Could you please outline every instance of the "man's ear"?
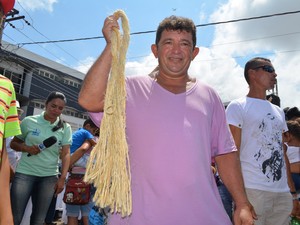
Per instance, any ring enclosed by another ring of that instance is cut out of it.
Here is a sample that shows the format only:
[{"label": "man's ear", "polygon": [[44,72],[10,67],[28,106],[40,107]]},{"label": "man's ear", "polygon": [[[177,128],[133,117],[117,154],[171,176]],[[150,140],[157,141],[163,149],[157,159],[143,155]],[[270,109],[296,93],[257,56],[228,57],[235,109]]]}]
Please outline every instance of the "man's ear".
[{"label": "man's ear", "polygon": [[200,50],[199,47],[195,47],[193,51],[192,58],[193,61],[194,59],[198,54]]},{"label": "man's ear", "polygon": [[156,44],[152,44],[151,47],[152,52],[156,59],[158,57],[157,50],[158,52],[157,47],[157,45]]},{"label": "man's ear", "polygon": [[255,81],[256,83],[256,78],[255,74],[256,76],[256,71],[253,69],[249,69],[248,72],[248,76],[249,82],[251,81],[252,85]]}]

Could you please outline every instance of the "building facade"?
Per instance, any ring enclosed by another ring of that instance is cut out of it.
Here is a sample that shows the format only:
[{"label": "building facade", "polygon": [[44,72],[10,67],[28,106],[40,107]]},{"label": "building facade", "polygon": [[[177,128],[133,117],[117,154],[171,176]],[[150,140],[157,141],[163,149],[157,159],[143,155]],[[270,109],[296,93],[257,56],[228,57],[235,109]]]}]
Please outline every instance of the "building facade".
[{"label": "building facade", "polygon": [[45,101],[49,93],[53,91],[59,91],[65,94],[67,100],[67,104],[63,113],[62,118],[72,126],[73,132],[82,126],[83,122],[88,116],[87,112],[81,107],[79,105],[77,100],[82,81],[85,75],[78,71],[48,59],[4,41],[2,41],[0,53],[0,73],[12,80],[17,95],[17,99],[20,103],[21,107],[24,111],[22,117],[39,114],[45,108]]}]

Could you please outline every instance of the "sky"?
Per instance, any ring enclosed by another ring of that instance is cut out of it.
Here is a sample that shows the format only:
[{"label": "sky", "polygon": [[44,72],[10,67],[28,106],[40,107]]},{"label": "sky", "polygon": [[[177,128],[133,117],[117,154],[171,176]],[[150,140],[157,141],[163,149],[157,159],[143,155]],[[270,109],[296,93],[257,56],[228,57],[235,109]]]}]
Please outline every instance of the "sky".
[{"label": "sky", "polygon": [[[152,71],[157,64],[157,60],[153,57],[150,46],[155,42],[155,31],[160,21],[171,15],[177,15],[191,18],[197,26],[197,46],[201,49],[198,55],[193,61],[189,70],[189,75],[197,78],[213,87],[219,94],[224,103],[246,95],[248,91],[248,86],[244,78],[243,69],[246,62],[253,57],[262,56],[270,59],[276,69],[278,84],[278,94],[281,100],[281,108],[296,106],[300,108],[300,38],[300,1],[296,0],[275,1],[271,0],[169,0],[133,1],[115,0],[104,1],[96,0],[75,1],[71,0],[16,0],[14,7],[24,19],[16,20],[5,24],[2,39],[44,57],[85,73],[101,52],[105,45],[101,30],[105,18],[120,9],[124,11],[129,21],[130,33],[141,33],[131,35],[129,47],[127,52],[126,75],[145,75]],[[218,25],[208,25],[216,22]]]}]

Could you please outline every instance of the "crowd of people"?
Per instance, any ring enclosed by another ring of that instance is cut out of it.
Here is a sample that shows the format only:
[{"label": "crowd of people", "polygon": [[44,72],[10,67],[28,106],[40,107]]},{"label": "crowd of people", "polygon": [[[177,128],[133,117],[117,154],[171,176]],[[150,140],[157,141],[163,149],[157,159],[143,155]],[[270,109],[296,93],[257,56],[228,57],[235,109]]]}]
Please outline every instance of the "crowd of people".
[{"label": "crowd of people", "polygon": [[[244,66],[244,77],[249,86],[247,95],[231,101],[226,110],[216,91],[206,84],[188,74],[189,65],[199,52],[196,42],[196,27],[192,20],[183,17],[171,16],[164,19],[157,28],[155,44],[150,47],[158,62],[158,67],[148,75],[125,77],[126,97],[126,133],[129,150],[132,203],[132,214],[124,217],[116,213],[109,215],[108,221],[110,225],[149,225],[158,224],[165,225],[178,224],[193,225],[197,224],[274,225],[288,225],[291,216],[300,216],[300,208],[298,196],[300,189],[300,110],[296,107],[282,109],[267,98],[267,91],[275,87],[277,74],[271,61],[267,58],[257,57],[249,60]],[[8,80],[1,76],[0,98],[3,102],[1,113],[6,112],[1,121],[1,165],[0,176],[1,184],[0,225],[20,225],[26,206],[30,198],[32,202],[31,225],[50,224],[45,219],[53,210],[50,206],[54,198],[63,191],[67,177],[74,174],[83,176],[89,155],[101,134],[98,126],[104,113],[105,95],[112,63],[111,40],[112,32],[120,27],[116,17],[110,15],[105,19],[102,31],[106,42],[103,52],[91,67],[84,79],[78,98],[79,104],[89,112],[91,119],[86,120],[82,128],[72,133],[70,125],[60,118],[67,101],[63,93],[55,91],[48,96],[45,103],[45,111],[39,115],[27,116],[18,124],[15,94]],[[88,225],[90,212],[101,211],[92,201],[85,205],[66,205],[67,225],[77,225],[81,215],[83,225]],[[14,135],[10,143],[12,150],[23,153],[17,163],[9,172],[8,161],[4,139]],[[9,174],[13,174],[11,186],[9,190]],[[48,146],[45,142],[50,139],[54,141]]]}]

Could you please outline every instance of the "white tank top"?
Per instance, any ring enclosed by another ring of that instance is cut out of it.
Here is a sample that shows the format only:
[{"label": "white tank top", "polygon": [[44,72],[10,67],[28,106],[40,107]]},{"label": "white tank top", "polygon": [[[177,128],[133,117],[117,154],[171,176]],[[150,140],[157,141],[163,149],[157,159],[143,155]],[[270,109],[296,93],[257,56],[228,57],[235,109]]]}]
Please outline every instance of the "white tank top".
[{"label": "white tank top", "polygon": [[298,147],[290,146],[286,146],[288,147],[287,150],[287,155],[290,163],[292,163],[299,162],[300,160],[300,148]]}]

